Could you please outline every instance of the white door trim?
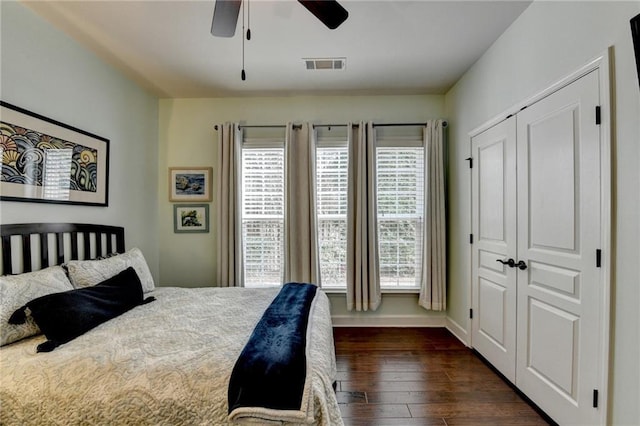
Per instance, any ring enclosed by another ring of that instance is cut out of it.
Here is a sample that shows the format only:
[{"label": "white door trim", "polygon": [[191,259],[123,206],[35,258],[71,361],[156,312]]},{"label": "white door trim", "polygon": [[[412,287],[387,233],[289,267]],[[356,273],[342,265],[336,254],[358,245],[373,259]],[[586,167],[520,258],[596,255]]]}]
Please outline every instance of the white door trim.
[{"label": "white door trim", "polygon": [[[610,109],[610,98],[611,94],[609,90],[610,67],[609,63],[613,48],[612,46],[609,49],[575,71],[528,98],[522,101],[517,103],[485,122],[468,133],[470,139],[480,133],[481,133],[513,115],[517,114],[521,110],[527,107],[551,94],[568,85],[585,75],[597,69],[603,70],[602,71],[600,93],[602,100],[606,91],[606,109]],[[604,99],[603,102],[603,110],[605,106]],[[605,72],[607,78],[604,77]]]},{"label": "white door trim", "polygon": [[[600,424],[607,424],[609,405],[609,362],[611,301],[612,247],[612,169],[611,165],[612,153],[612,141],[614,136],[612,116],[614,112],[611,105],[612,93],[613,68],[610,61],[613,56],[613,47],[610,48],[578,69],[525,100],[516,104],[469,132],[468,152],[472,154],[472,141],[473,137],[496,125],[525,108],[546,97],[591,72],[599,69],[599,92],[601,115],[600,131],[601,151],[601,239],[602,243],[601,272],[602,284],[601,295],[602,311],[600,355],[601,363],[598,367],[601,373],[599,393]],[[473,342],[471,330],[473,318],[467,321],[468,326],[467,333],[469,346],[473,348]],[[469,304],[469,310],[474,304],[471,278],[468,284]],[[469,228],[473,233],[472,222],[472,207],[471,190],[470,192]],[[470,261],[473,255],[473,248],[471,244],[468,252]],[[472,186],[471,172],[468,179]],[[469,262],[469,268],[472,269],[472,262]]]}]

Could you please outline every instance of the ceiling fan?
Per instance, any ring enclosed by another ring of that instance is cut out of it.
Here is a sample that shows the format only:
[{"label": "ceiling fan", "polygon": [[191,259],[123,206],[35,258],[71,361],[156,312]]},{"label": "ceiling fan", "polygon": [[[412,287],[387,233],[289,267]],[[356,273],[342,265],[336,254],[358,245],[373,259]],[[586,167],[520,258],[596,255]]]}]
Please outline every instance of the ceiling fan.
[{"label": "ceiling fan", "polygon": [[[235,33],[240,7],[243,0],[216,0],[211,29],[211,34],[218,37],[233,37]],[[347,19],[349,13],[335,0],[297,0],[330,29],[335,29]]]}]

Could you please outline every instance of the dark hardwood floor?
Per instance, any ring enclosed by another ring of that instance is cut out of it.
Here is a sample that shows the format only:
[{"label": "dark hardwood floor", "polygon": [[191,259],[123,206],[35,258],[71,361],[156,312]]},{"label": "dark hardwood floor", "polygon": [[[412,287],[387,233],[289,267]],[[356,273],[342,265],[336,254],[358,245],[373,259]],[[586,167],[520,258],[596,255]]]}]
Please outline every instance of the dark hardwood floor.
[{"label": "dark hardwood floor", "polygon": [[334,328],[338,374],[336,391],[345,425],[441,425],[548,425],[546,421],[509,386],[474,354],[444,328],[345,328]]}]

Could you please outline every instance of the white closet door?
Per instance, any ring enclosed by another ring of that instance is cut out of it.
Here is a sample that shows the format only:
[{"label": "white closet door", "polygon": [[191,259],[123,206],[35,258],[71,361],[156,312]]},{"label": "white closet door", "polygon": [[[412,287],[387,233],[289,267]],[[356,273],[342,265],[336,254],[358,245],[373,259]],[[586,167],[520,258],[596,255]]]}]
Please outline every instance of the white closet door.
[{"label": "white closet door", "polygon": [[472,293],[473,306],[472,341],[473,347],[498,369],[508,379],[515,383],[516,340],[516,269],[501,263],[516,259],[516,120],[514,116],[472,138],[472,157],[474,161],[472,172],[472,201],[473,221],[472,225],[474,241],[472,255]]},{"label": "white closet door", "polygon": [[599,103],[598,71],[594,71],[517,114],[518,232],[518,260],[528,265],[526,270],[518,269],[517,324],[517,358],[516,385],[559,424],[598,424],[598,409],[593,408],[593,390],[597,388],[601,374],[600,347],[602,304],[599,299],[602,283],[602,274],[596,266],[596,250],[600,248],[601,225],[600,174],[600,146],[599,127],[596,123],[596,107]]}]

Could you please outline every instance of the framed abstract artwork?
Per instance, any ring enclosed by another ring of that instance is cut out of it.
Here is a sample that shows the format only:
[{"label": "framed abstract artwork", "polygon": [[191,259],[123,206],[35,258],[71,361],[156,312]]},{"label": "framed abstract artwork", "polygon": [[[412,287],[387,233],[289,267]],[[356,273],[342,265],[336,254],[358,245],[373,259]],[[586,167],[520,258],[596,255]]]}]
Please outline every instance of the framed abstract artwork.
[{"label": "framed abstract artwork", "polygon": [[174,233],[209,233],[209,204],[174,204]]},{"label": "framed abstract artwork", "polygon": [[212,167],[169,167],[169,201],[182,201],[209,202],[212,198]]},{"label": "framed abstract artwork", "polygon": [[634,48],[636,65],[638,80],[640,85],[640,13],[630,20],[632,36],[633,44]]},{"label": "framed abstract artwork", "polygon": [[100,206],[108,206],[109,140],[96,135],[4,102],[0,101],[0,151],[1,161],[0,200]]}]

